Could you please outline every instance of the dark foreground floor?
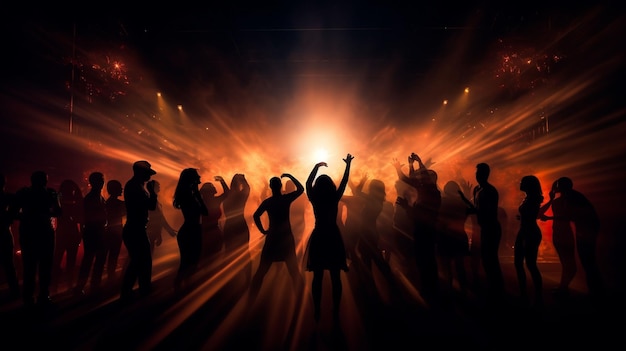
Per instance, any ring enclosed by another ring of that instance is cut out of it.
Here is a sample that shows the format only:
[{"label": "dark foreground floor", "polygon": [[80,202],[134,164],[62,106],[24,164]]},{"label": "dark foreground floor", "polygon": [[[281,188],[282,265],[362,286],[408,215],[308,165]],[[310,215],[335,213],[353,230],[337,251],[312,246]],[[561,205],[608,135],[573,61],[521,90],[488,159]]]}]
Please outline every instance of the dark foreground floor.
[{"label": "dark foreground floor", "polygon": [[20,301],[3,301],[0,310],[2,350],[28,350],[36,348],[71,350],[397,350],[448,350],[453,348],[471,350],[560,350],[591,347],[595,350],[623,350],[626,346],[626,313],[624,298],[611,291],[608,297],[598,301],[588,299],[578,278],[569,297],[556,299],[550,292],[556,285],[561,270],[557,262],[542,262],[540,266],[544,279],[544,307],[530,307],[517,299],[514,271],[510,260],[502,259],[509,296],[500,304],[493,306],[482,298],[481,290],[475,287],[467,297],[454,293],[446,294],[440,307],[434,308],[426,304],[397,261],[390,260],[392,275],[386,276],[376,269],[370,279],[371,285],[359,278],[356,267],[343,275],[343,296],[339,321],[332,321],[329,277],[325,277],[322,315],[318,323],[314,321],[310,293],[311,273],[306,273],[306,291],[296,298],[286,268],[281,264],[275,264],[265,278],[261,293],[253,304],[247,300],[246,286],[241,276],[231,274],[233,269],[199,272],[197,282],[182,293],[175,293],[172,288],[175,263],[167,258],[156,260],[153,274],[154,290],[152,295],[127,305],[120,304],[117,286],[109,286],[107,290],[78,297],[65,290],[55,294],[53,305],[26,309]]}]

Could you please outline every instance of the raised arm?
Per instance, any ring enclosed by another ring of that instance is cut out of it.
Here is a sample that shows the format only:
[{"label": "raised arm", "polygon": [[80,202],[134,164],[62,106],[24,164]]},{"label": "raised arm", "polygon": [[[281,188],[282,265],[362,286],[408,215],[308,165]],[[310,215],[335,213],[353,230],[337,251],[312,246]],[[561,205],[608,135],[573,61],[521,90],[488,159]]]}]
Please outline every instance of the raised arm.
[{"label": "raised arm", "polygon": [[223,193],[219,196],[217,198],[222,201],[227,197],[230,191],[230,190],[225,180],[222,176],[215,176],[214,179],[220,183],[222,187],[223,191]]},{"label": "raised arm", "polygon": [[351,189],[354,195],[362,197],[365,195],[363,191],[364,186],[366,182],[369,177],[367,173],[363,175],[363,176],[357,185],[353,187],[351,187]]},{"label": "raised arm", "polygon": [[[422,179],[422,177],[427,177],[428,166],[422,162],[421,158],[415,153],[410,153],[412,154],[408,157],[409,163],[409,178],[416,179],[414,178]],[[416,170],[414,167],[414,162],[418,162],[418,167]],[[433,164],[430,158],[427,163],[429,164]]]},{"label": "raised arm", "polygon": [[292,175],[288,173],[283,173],[281,176],[281,178],[289,178],[293,182],[296,187],[296,191],[295,189],[291,194],[294,194],[295,196],[296,197],[300,196],[304,191],[304,186],[300,183],[298,179],[297,179]]},{"label": "raised arm", "polygon": [[351,163],[354,158],[351,154],[348,153],[345,159],[342,160],[346,163],[346,165],[342,179],[337,189],[337,193],[339,198],[342,196],[346,188],[349,178],[349,174],[351,166]]},{"label": "raised arm", "polygon": [[402,172],[402,169],[403,165],[396,159],[398,158],[394,158],[392,162],[393,167],[396,169],[396,174],[397,172],[398,179],[407,184],[414,187],[414,184],[410,178]]},{"label": "raised arm", "polygon": [[245,196],[247,199],[250,193],[250,186],[244,174],[240,174],[242,187],[242,193],[246,195]]},{"label": "raised arm", "polygon": [[313,187],[313,182],[317,174],[319,167],[327,167],[327,163],[325,162],[318,162],[313,168],[307,179],[306,184],[306,188],[307,194],[308,196],[311,192]]}]

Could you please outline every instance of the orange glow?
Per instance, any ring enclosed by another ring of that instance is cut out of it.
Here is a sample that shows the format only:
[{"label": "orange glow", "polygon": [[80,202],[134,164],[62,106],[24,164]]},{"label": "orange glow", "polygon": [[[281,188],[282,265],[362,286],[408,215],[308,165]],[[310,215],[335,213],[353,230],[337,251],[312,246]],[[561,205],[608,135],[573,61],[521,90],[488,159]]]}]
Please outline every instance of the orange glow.
[{"label": "orange glow", "polygon": [[[106,180],[117,179],[124,184],[132,175],[132,162],[147,159],[157,173],[153,178],[161,183],[160,201],[169,224],[178,229],[183,223],[182,213],[172,206],[173,193],[182,169],[197,168],[203,182],[212,182],[223,193],[214,176],[222,176],[229,185],[233,175],[243,172],[252,189],[244,211],[250,230],[249,251],[236,253],[224,266],[200,267],[197,287],[171,303],[150,324],[149,339],[141,340],[140,349],[160,348],[160,342],[186,328],[190,319],[206,326],[205,345],[192,345],[199,349],[220,349],[251,313],[242,294],[234,297],[231,306],[220,306],[218,319],[210,302],[231,300],[222,296],[245,269],[249,253],[254,273],[265,239],[252,221],[252,214],[267,195],[269,178],[290,172],[304,184],[315,163],[326,162],[318,174],[327,174],[338,184],[345,169],[344,159],[349,152],[354,158],[349,180],[356,182],[364,176],[384,182],[387,200],[393,204],[399,195],[394,185],[399,178],[391,162],[397,158],[408,174],[408,156],[414,151],[437,172],[440,189],[450,179],[476,186],[475,165],[483,161],[492,166],[490,181],[498,188],[501,205],[507,212],[503,238],[508,244],[518,231],[517,210],[525,194],[518,189],[521,178],[533,174],[540,179],[546,202],[553,181],[565,175],[573,179],[575,188],[590,198],[601,216],[603,245],[609,246],[624,215],[626,161],[626,110],[621,103],[622,96],[608,89],[623,69],[624,55],[614,53],[616,24],[602,23],[603,36],[583,36],[577,23],[575,39],[562,32],[551,44],[537,39],[536,48],[485,48],[484,61],[471,68],[462,63],[480,30],[449,31],[462,34],[460,40],[441,46],[451,51],[439,53],[433,66],[404,79],[402,65],[424,66],[427,62],[409,57],[403,63],[380,58],[397,56],[395,52],[377,53],[375,62],[353,55],[366,65],[345,73],[336,67],[320,73],[303,61],[323,65],[327,56],[312,55],[310,47],[295,47],[286,56],[289,64],[256,61],[250,53],[238,52],[237,57],[247,57],[246,67],[267,64],[267,71],[241,74],[228,66],[233,57],[221,58],[218,49],[202,50],[179,47],[171,53],[180,61],[203,60],[209,51],[209,73],[171,67],[161,70],[142,67],[146,60],[161,61],[158,53],[142,58],[133,56],[86,65],[106,79],[109,99],[103,102],[93,98],[100,88],[87,81],[79,92],[72,83],[55,82],[59,91],[39,87],[12,91],[7,83],[2,93],[4,117],[1,135],[10,139],[4,157],[18,154],[19,162],[7,164],[9,192],[28,184],[28,174],[39,167],[50,172],[49,186],[56,188],[65,177],[75,178],[86,191],[89,172],[103,171]],[[312,330],[311,273],[303,271],[307,288],[299,295],[294,294],[287,269],[282,263],[275,263],[265,278],[257,308],[264,321],[255,325],[265,344],[258,349],[275,349],[274,344],[287,349],[302,349],[296,342],[310,343],[306,333]],[[354,349],[369,349],[367,319],[356,299],[361,292],[347,281],[351,276],[343,274],[342,319],[345,310],[350,324],[346,337]],[[176,239],[165,235],[153,258],[153,279],[163,295],[170,294],[180,257]],[[407,296],[421,306],[426,304],[406,264],[393,257],[390,264]],[[544,235],[538,258],[555,260],[551,222],[538,221]],[[581,49],[569,57],[549,53],[565,37]],[[311,208],[307,209],[304,239],[295,245],[301,258],[315,221]],[[174,37],[219,35],[185,30]],[[545,61],[572,63],[547,72]],[[433,50],[415,43],[414,52]],[[268,72],[280,72],[280,78],[269,77]],[[591,51],[594,57],[591,66],[586,62]],[[331,297],[324,295],[324,303],[330,305]],[[526,80],[525,73],[539,76]],[[98,330],[92,336],[107,335]],[[323,294],[331,295],[326,284]]]}]

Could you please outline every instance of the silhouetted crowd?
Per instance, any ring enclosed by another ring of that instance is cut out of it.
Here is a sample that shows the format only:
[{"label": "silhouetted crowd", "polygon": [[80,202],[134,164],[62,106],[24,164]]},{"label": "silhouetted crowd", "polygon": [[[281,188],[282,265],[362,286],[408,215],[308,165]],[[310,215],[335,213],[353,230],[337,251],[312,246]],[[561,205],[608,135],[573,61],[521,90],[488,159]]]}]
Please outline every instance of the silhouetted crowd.
[{"label": "silhouetted crowd", "polygon": [[[405,165],[395,158],[392,162],[397,174],[395,203],[388,201],[384,181],[364,175],[357,183],[349,180],[353,156],[347,153],[343,176],[337,184],[329,175],[319,173],[325,162],[315,164],[304,185],[289,172],[269,178],[268,188],[271,192],[260,202],[251,219],[246,217],[244,209],[249,203],[250,187],[244,174],[234,174],[229,185],[222,176],[214,176],[222,191],[209,181],[203,183],[197,169],[187,168],[181,171],[171,205],[182,213],[183,222],[178,230],[172,227],[164,215],[159,183],[152,178],[156,173],[149,162],[142,160],[132,164],[132,176],[124,183],[116,179],[107,180],[104,173],[94,171],[88,176],[89,190],[85,195],[72,179],[63,180],[58,190],[48,187],[48,175],[42,171],[32,172],[29,186],[12,193],[5,192],[7,178],[2,174],[0,262],[4,270],[11,301],[21,298],[25,307],[51,305],[55,294],[63,290],[72,290],[75,296],[96,295],[104,285],[118,289],[121,303],[127,305],[152,293],[153,254],[166,233],[176,239],[180,261],[174,282],[176,294],[186,294],[198,280],[198,271],[210,266],[214,271],[226,267],[239,270],[249,293],[249,303],[253,303],[261,290],[264,277],[274,262],[286,263],[296,296],[305,292],[305,273],[313,272],[311,290],[315,321],[322,315],[322,284],[324,273],[328,270],[332,284],[332,318],[338,321],[342,294],[341,273],[369,294],[375,294],[373,270],[380,272],[389,285],[394,283],[391,261],[404,268],[404,273],[426,304],[435,308],[444,304],[451,294],[467,298],[478,293],[487,306],[497,308],[504,298],[506,289],[499,254],[503,233],[499,210],[499,191],[489,180],[491,169],[487,163],[477,163],[475,170],[476,187],[463,179],[441,181],[435,171],[415,153],[410,153]],[[527,174],[520,179],[519,190],[525,194],[517,215],[519,224],[514,243],[514,263],[521,304],[542,308],[544,292],[542,275],[537,262],[543,236],[538,221],[552,221],[552,240],[562,267],[562,273],[555,297],[566,297],[577,271],[576,258],[581,262],[590,299],[601,301],[607,292],[596,257],[601,222],[593,204],[574,187],[572,179],[564,177],[555,180],[546,201],[538,177]],[[253,273],[249,223],[253,223],[264,239],[258,267]],[[311,233],[305,233],[305,212],[308,205],[313,210],[314,224]],[[11,227],[18,222],[19,240],[15,242]],[[475,289],[483,273],[485,290]],[[16,267],[17,251],[21,260],[21,278]],[[534,292],[529,294],[527,272]],[[80,246],[83,250],[81,262],[77,259]],[[119,260],[125,250],[128,259]],[[352,194],[343,194],[348,187]]]}]

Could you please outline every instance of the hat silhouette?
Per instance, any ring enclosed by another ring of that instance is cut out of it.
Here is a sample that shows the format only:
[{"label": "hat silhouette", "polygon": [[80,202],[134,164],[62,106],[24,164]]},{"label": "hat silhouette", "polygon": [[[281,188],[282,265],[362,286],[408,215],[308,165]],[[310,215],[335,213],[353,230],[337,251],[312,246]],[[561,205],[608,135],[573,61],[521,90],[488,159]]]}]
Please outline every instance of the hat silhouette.
[{"label": "hat silhouette", "polygon": [[150,175],[154,175],[157,173],[151,167],[150,163],[144,160],[140,160],[142,161],[136,161],[133,165],[133,170],[136,171],[143,171],[149,173]]}]

